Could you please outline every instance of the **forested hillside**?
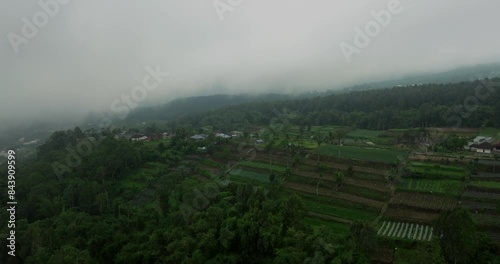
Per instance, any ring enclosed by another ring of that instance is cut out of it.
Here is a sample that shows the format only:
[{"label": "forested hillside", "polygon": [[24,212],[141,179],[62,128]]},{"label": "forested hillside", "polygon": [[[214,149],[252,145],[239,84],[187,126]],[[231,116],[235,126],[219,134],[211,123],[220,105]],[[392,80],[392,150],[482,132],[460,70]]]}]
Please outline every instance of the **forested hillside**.
[{"label": "forested hillside", "polygon": [[[303,263],[329,262],[333,260],[365,263],[368,243],[373,243],[374,233],[373,229],[363,224],[353,225],[354,234],[339,237],[331,229],[314,230],[303,223],[304,213],[300,199],[295,196],[280,196],[276,187],[267,188],[229,181],[224,173],[200,179],[199,164],[188,157],[201,144],[188,140],[186,131],[180,129],[169,143],[152,144],[114,139],[112,132],[94,133],[83,133],[78,129],[54,133],[47,142],[39,147],[38,158],[32,162],[18,166],[16,197],[19,205],[16,212],[16,258],[8,258],[6,240],[1,241],[0,263]],[[69,154],[65,151],[73,148],[88,137],[96,138],[96,142],[91,155],[82,157],[79,164],[64,170]],[[2,166],[0,185],[2,189],[6,189],[6,166]],[[7,219],[8,213],[2,206],[1,219]],[[7,192],[1,192],[2,201],[7,200]],[[222,144],[217,144],[212,151],[221,148]]]},{"label": "forested hillside", "polygon": [[258,102],[226,107],[208,113],[193,115],[181,121],[202,126],[211,125],[218,129],[243,129],[253,125],[267,125],[274,119],[285,120],[290,123],[301,126],[321,125],[337,125],[380,130],[395,128],[433,127],[467,127],[500,126],[500,78],[496,79],[452,84],[428,84],[417,86],[391,88],[380,90],[359,91],[343,94],[294,100],[289,100],[274,102]]}]

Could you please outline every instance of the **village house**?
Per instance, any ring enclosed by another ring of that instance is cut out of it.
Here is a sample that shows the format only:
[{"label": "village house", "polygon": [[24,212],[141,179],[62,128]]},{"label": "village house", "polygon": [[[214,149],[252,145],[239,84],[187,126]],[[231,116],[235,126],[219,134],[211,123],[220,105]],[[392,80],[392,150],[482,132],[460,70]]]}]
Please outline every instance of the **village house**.
[{"label": "village house", "polygon": [[197,140],[203,140],[207,138],[208,136],[205,134],[198,134],[191,136],[190,139]]},{"label": "village house", "polygon": [[479,144],[473,144],[469,146],[469,150],[472,151],[479,153],[492,153],[495,146],[487,142],[483,142]]},{"label": "village house", "polygon": [[223,133],[216,133],[215,136],[219,138],[228,139],[232,137]]},{"label": "village house", "polygon": [[131,135],[131,140],[134,141],[149,141],[150,139],[149,137],[141,134],[136,134],[132,136]]},{"label": "village house", "polygon": [[470,142],[465,146],[464,145],[464,149],[475,152],[480,153],[484,153],[488,154],[493,152],[496,146],[492,143],[493,139],[492,137],[478,136],[477,136]]}]

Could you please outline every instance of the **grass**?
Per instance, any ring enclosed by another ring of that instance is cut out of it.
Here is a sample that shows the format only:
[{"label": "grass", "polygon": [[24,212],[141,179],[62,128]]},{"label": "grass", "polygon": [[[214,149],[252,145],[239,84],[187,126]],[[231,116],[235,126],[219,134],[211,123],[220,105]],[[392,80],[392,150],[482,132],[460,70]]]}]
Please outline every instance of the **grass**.
[{"label": "grass", "polygon": [[496,189],[500,189],[500,182],[490,181],[471,181],[469,185],[480,187],[492,188]]},{"label": "grass", "polygon": [[379,137],[383,132],[384,131],[371,130],[361,129],[357,129],[352,131],[347,134],[347,137],[360,138],[367,139],[371,139]]},{"label": "grass", "polygon": [[221,168],[222,166],[222,165],[215,161],[211,159],[203,159],[199,162],[202,164],[209,166],[213,168]]},{"label": "grass", "polygon": [[371,189],[366,188],[352,185],[345,185],[341,190],[344,192],[374,200],[380,201],[384,201],[388,198],[388,194],[378,191]]},{"label": "grass", "polygon": [[254,168],[263,169],[267,169],[271,170],[275,172],[283,172],[287,169],[285,168],[280,166],[267,164],[257,162],[247,161],[242,161],[238,163],[240,164],[240,165]]},{"label": "grass", "polygon": [[269,175],[257,172],[250,171],[246,170],[242,170],[237,169],[230,171],[231,178],[234,176],[238,176],[246,178],[246,179],[258,181],[258,182],[269,183]]},{"label": "grass", "polygon": [[[317,202],[326,204],[339,207],[344,207],[352,209],[360,210],[365,212],[369,212],[373,214],[379,214],[378,210],[377,210],[372,207],[357,203],[348,201],[330,198],[328,197],[318,196],[311,194],[305,194],[301,193],[297,195],[299,195],[303,201],[306,200],[311,200]],[[298,194],[295,192],[290,192],[289,195],[294,194]]]},{"label": "grass", "polygon": [[500,140],[500,128],[497,128],[488,127],[481,129],[481,130],[479,134],[482,136],[486,136],[493,137],[497,140]]},{"label": "grass", "polygon": [[318,213],[323,215],[337,217],[349,220],[366,221],[373,221],[377,216],[376,214],[357,209],[351,208],[342,207],[320,202],[315,200],[309,199],[304,199],[302,200],[305,210],[313,212]]},{"label": "grass", "polygon": [[140,190],[144,189],[149,181],[155,179],[156,175],[161,172],[167,170],[167,166],[165,164],[154,162],[148,162],[141,168],[133,171],[127,174],[121,182],[123,188],[128,189],[138,189]]},{"label": "grass", "polygon": [[412,162],[409,167],[412,169],[416,176],[426,178],[443,179],[447,178],[448,179],[453,179],[460,180],[464,177],[466,173],[464,168],[455,166],[436,164],[430,163]]},{"label": "grass", "polygon": [[318,148],[314,151],[322,155],[335,156],[343,158],[348,158],[353,159],[389,163],[396,163],[398,156],[402,156],[406,157],[409,153],[402,151],[398,151],[386,149],[374,148],[366,148],[343,146],[328,145],[324,145]]},{"label": "grass", "polygon": [[399,185],[398,185],[397,189],[401,190],[419,192],[424,193],[428,193],[441,194],[447,196],[458,196],[462,192],[463,188],[463,184],[461,181],[451,180],[439,180],[417,179],[403,179]]},{"label": "grass", "polygon": [[340,236],[342,236],[348,234],[350,226],[347,224],[337,222],[333,221],[329,221],[313,217],[305,217],[303,222],[307,225],[311,226],[314,228],[318,228],[322,226],[326,227],[327,228]]},{"label": "grass", "polygon": [[395,264],[400,264],[415,263],[415,259],[417,259],[419,258],[419,254],[418,250],[408,249],[402,248],[398,248],[395,252]]}]

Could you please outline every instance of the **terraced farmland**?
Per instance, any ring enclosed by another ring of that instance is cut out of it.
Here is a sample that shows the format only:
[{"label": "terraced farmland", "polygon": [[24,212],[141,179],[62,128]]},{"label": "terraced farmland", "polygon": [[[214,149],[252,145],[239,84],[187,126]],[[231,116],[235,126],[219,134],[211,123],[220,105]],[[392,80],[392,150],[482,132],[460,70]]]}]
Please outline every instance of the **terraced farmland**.
[{"label": "terraced farmland", "polygon": [[499,189],[500,191],[500,182],[494,181],[473,181],[469,183],[469,185],[479,187],[489,188],[494,189]]},{"label": "terraced farmland", "polygon": [[481,192],[472,190],[466,190],[463,195],[465,197],[470,198],[468,199],[487,200],[500,200],[500,193]]},{"label": "terraced farmland", "polygon": [[456,206],[457,202],[455,199],[448,197],[427,194],[407,192],[399,192],[395,194],[391,203],[395,205],[400,205],[419,208],[425,209],[436,210],[452,210]]},{"label": "terraced farmland", "polygon": [[333,156],[338,157],[354,159],[370,161],[388,163],[396,163],[399,156],[407,157],[409,153],[402,151],[398,151],[386,149],[376,148],[365,148],[345,146],[323,145],[314,150],[317,153],[321,155]]},{"label": "terraced farmland", "polygon": [[455,166],[436,164],[431,163],[415,162],[410,163],[410,168],[413,172],[414,176],[421,178],[443,179],[447,179],[462,180],[465,175],[465,169],[461,167]]},{"label": "terraced farmland", "polygon": [[309,199],[304,199],[303,202],[305,210],[327,216],[331,216],[353,221],[372,221],[376,218],[376,214],[368,211],[331,205],[313,200]]},{"label": "terraced farmland", "polygon": [[433,234],[433,228],[427,225],[416,224],[412,223],[402,222],[398,222],[384,221],[382,225],[378,230],[377,235],[382,236],[401,239],[406,239],[420,241],[431,241]]},{"label": "terraced farmland", "polygon": [[318,228],[322,226],[328,228],[333,231],[336,235],[341,236],[345,235],[349,233],[349,224],[341,223],[333,221],[329,221],[313,217],[305,217],[304,219],[304,223],[314,228]]},{"label": "terraced farmland", "polygon": [[458,196],[462,191],[464,187],[462,181],[450,180],[440,180],[416,179],[412,179],[404,178],[401,182],[397,187],[400,190],[411,191],[425,193],[430,193],[441,194],[447,196]]}]

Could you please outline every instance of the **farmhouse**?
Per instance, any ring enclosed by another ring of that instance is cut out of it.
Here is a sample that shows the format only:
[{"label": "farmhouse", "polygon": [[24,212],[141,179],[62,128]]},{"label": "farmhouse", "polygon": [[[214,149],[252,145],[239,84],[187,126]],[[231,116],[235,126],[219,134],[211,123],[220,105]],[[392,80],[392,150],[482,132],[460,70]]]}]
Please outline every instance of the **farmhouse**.
[{"label": "farmhouse", "polygon": [[203,140],[207,138],[207,135],[205,134],[198,134],[191,136],[190,139],[197,140]]},{"label": "farmhouse", "polygon": [[235,138],[243,136],[243,132],[237,131],[231,131],[230,134],[231,132],[231,137]]},{"label": "farmhouse", "polygon": [[475,144],[479,144],[485,142],[491,142],[492,138],[493,137],[477,136],[478,137],[474,138],[472,142],[469,143]]},{"label": "farmhouse", "polygon": [[258,139],[254,142],[257,144],[261,144],[265,142],[261,139]]},{"label": "farmhouse", "polygon": [[482,142],[484,143],[477,144],[473,144],[469,146],[471,148],[468,150],[473,151],[474,151],[478,153],[492,153],[493,149],[494,149],[494,145],[491,144],[487,142]]},{"label": "farmhouse", "polygon": [[169,132],[164,132],[162,135],[163,139],[166,139],[171,137],[174,135],[167,133]]},{"label": "farmhouse", "polygon": [[150,138],[146,136],[141,134],[136,134],[132,136],[131,135],[131,140],[134,141],[148,141],[149,139]]},{"label": "farmhouse", "polygon": [[215,136],[217,137],[227,139],[232,137],[223,133],[216,133]]}]

